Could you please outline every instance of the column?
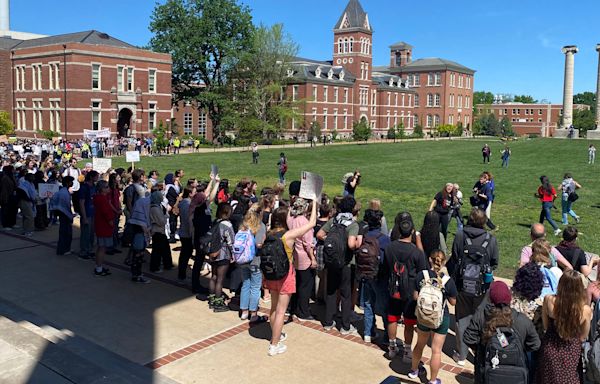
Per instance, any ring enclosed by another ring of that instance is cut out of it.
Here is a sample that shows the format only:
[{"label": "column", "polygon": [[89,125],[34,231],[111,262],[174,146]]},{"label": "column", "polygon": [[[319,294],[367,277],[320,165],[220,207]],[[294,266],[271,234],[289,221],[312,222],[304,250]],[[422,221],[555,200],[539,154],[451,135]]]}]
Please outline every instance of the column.
[{"label": "column", "polygon": [[573,89],[574,67],[574,54],[578,52],[577,46],[563,46],[562,51],[565,55],[565,71],[564,78],[563,101],[563,122],[561,128],[568,128],[572,125],[573,117]]},{"label": "column", "polygon": [[[599,129],[600,127],[600,56],[599,56],[598,67],[597,81],[596,100],[597,105],[596,106],[596,128]],[[600,44],[597,44],[596,49],[596,50],[599,54],[600,55]]]}]

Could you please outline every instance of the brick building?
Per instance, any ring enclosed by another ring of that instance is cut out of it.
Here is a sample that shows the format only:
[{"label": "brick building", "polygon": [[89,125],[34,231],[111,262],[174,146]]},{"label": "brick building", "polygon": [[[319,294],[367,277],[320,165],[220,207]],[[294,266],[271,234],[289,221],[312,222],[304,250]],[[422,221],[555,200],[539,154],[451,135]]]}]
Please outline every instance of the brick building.
[{"label": "brick building", "polygon": [[[530,104],[515,102],[513,103],[489,104],[476,104],[477,114],[488,114],[492,113],[500,120],[506,117],[510,120],[514,131],[517,136],[534,134],[543,137],[551,137],[561,121],[563,104]],[[573,108],[577,110],[589,110],[590,106],[583,104],[574,104]]]},{"label": "brick building", "polygon": [[390,66],[374,67],[377,72],[400,76],[410,89],[416,92],[414,100],[414,125],[419,124],[423,127],[425,132],[430,131],[441,124],[462,125],[465,129],[470,129],[472,122],[472,108],[474,77],[475,71],[456,62],[440,58],[423,58],[412,61],[413,46],[404,42],[399,42],[390,46]]},{"label": "brick building", "polygon": [[48,130],[56,132],[64,138],[82,138],[84,129],[94,130],[109,129],[112,134],[122,134],[139,135],[148,134],[159,121],[167,122],[171,117],[171,57],[167,54],[156,53],[141,49],[103,33],[94,30],[82,32],[23,40],[0,36],[0,108],[10,112],[15,126],[16,134],[21,137],[33,137],[40,131]]}]

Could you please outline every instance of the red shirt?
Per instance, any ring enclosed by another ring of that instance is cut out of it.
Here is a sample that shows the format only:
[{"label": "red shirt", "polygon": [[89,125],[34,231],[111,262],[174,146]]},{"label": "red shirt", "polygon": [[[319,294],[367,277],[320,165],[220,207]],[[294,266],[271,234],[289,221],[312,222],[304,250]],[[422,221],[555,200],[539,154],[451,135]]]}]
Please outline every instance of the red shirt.
[{"label": "red shirt", "polygon": [[97,237],[113,237],[113,230],[115,214],[109,202],[109,196],[101,194],[96,194],[93,199],[95,213],[94,217],[95,233]]},{"label": "red shirt", "polygon": [[555,198],[556,194],[556,191],[554,187],[551,187],[551,194],[548,194],[546,190],[542,185],[538,189],[538,195],[541,196],[540,201],[545,202],[553,202]]}]

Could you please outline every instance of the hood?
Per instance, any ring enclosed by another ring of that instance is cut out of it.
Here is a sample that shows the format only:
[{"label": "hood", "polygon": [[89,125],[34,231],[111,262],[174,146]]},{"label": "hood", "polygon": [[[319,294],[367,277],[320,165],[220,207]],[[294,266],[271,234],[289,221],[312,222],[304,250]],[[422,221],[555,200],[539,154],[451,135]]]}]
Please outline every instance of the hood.
[{"label": "hood", "polygon": [[472,239],[485,235],[487,233],[485,229],[468,226],[463,227],[463,231],[466,237],[468,237]]},{"label": "hood", "polygon": [[170,173],[165,176],[164,180],[166,185],[173,184],[174,182],[174,175],[171,173]]}]

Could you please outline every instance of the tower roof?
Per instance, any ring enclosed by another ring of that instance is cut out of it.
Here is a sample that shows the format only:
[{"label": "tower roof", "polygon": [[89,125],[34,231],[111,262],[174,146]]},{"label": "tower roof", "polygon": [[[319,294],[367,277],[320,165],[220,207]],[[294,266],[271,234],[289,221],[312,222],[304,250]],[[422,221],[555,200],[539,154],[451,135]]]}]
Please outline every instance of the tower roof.
[{"label": "tower roof", "polygon": [[399,41],[389,46],[390,49],[395,49],[399,50],[406,49],[412,49],[413,47],[413,46],[403,41]]},{"label": "tower roof", "polygon": [[369,32],[372,32],[367,13],[364,10],[358,0],[350,0],[335,26],[333,30],[341,30],[356,29],[365,30]]}]

